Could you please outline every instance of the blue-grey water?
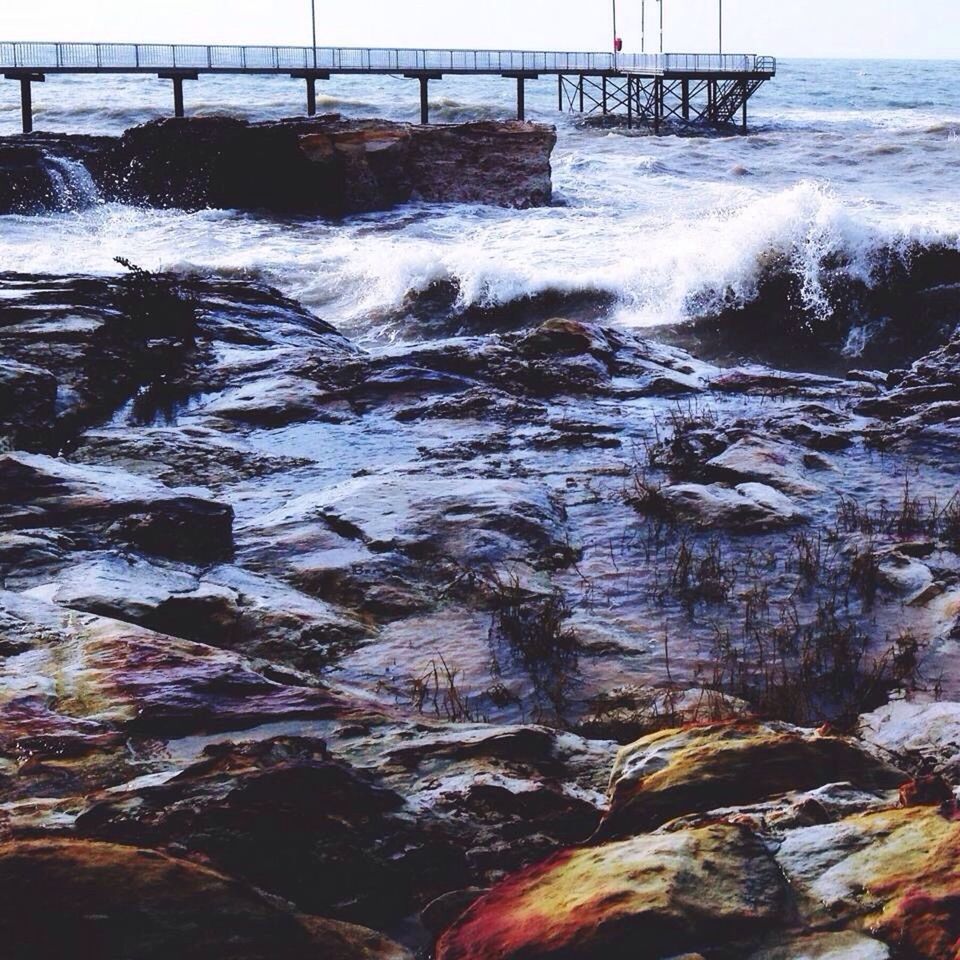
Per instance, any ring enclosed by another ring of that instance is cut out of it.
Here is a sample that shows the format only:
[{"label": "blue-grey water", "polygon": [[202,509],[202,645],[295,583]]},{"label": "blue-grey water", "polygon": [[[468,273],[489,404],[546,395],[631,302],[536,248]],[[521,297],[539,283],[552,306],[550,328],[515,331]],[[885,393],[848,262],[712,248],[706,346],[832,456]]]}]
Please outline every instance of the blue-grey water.
[{"label": "blue-grey water", "polygon": [[[286,221],[227,211],[149,211],[105,203],[58,215],[0,218],[0,270],[114,272],[113,256],[123,255],[145,266],[264,278],[358,336],[382,335],[382,320],[408,297],[443,279],[456,282],[463,303],[500,304],[542,291],[600,291],[614,295],[616,319],[635,326],[674,320],[711,310],[721,300],[750,300],[765,264],[784,257],[803,280],[804,297],[817,307],[822,266],[836,253],[847,259],[851,273],[868,278],[877,251],[937,243],[957,247],[960,229],[960,64],[950,62],[788,61],[752,101],[750,135],[701,138],[636,136],[580,127],[558,111],[555,79],[529,84],[528,115],[559,126],[559,142],[553,163],[557,205],[523,212],[471,206],[418,205],[332,224],[317,220]],[[171,85],[151,77],[52,77],[35,88],[37,129],[108,134],[171,112]],[[188,113],[227,113],[259,120],[297,115],[304,110],[303,82],[284,78],[204,77],[186,87]],[[320,109],[352,116],[376,116],[415,121],[418,115],[417,86],[400,78],[334,78],[321,85]],[[515,108],[513,81],[451,77],[431,85],[431,114],[438,122],[509,116]],[[15,133],[19,123],[18,86],[0,83],[0,133]]]}]

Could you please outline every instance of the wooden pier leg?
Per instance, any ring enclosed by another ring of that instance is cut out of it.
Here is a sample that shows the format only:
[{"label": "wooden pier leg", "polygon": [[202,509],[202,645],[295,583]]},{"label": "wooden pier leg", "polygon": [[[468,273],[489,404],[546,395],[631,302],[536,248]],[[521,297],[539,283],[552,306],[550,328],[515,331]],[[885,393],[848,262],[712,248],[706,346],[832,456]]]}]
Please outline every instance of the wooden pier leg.
[{"label": "wooden pier leg", "polygon": [[558,111],[563,113],[564,107],[564,103],[563,99],[564,91],[564,78],[561,73],[558,77]]},{"label": "wooden pier leg", "polygon": [[605,117],[608,113],[608,89],[607,91],[608,84],[606,74],[602,78],[602,112]]},{"label": "wooden pier leg", "polygon": [[583,73],[579,78],[579,112],[582,114],[585,108],[584,79]]},{"label": "wooden pier leg", "polygon": [[748,109],[747,105],[748,99],[748,89],[747,80],[742,80],[742,95],[743,99],[742,106],[742,120],[741,129],[743,134],[748,133]]},{"label": "wooden pier leg", "polygon": [[420,121],[423,126],[429,124],[429,102],[428,89],[429,79],[425,76],[419,77],[420,87]]},{"label": "wooden pier leg", "polygon": [[627,117],[627,123],[628,129],[632,129],[633,125],[634,104],[633,99],[633,78],[628,75],[627,78],[627,106],[628,110]]},{"label": "wooden pier leg", "polygon": [[521,75],[517,77],[517,117],[518,121],[525,121],[525,78]]},{"label": "wooden pier leg", "polygon": [[313,76],[306,76],[307,98],[307,114],[312,117],[316,115],[316,78]]},{"label": "wooden pier leg", "polygon": [[682,79],[682,114],[684,121],[689,121],[690,117],[690,83],[689,79]]}]

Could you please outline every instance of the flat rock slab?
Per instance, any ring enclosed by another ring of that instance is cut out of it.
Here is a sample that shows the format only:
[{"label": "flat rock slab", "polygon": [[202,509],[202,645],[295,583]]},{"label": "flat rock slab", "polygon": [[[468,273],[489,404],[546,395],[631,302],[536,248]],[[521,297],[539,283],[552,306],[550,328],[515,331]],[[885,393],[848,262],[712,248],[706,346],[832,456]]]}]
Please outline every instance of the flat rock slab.
[{"label": "flat rock slab", "polygon": [[71,464],[53,457],[16,453],[0,457],[0,530],[57,529],[76,532],[90,543],[101,541],[125,543],[152,554],[195,562],[208,562],[229,557],[233,547],[233,508],[198,495],[196,491],[176,491],[150,480],[107,468]]}]

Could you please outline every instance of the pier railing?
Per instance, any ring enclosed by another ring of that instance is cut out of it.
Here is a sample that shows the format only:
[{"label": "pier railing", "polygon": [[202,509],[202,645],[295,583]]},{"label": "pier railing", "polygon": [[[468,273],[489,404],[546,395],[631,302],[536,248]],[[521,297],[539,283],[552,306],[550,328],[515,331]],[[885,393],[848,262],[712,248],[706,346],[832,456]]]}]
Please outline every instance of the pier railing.
[{"label": "pier railing", "polygon": [[774,58],[751,55],[689,54],[619,54],[591,52],[385,48],[263,46],[0,42],[0,70],[59,72],[148,72],[174,70],[234,73],[276,73],[313,70],[346,73],[443,72],[454,73],[577,73],[628,72],[657,74],[674,72],[745,73],[775,73],[776,65]]}]

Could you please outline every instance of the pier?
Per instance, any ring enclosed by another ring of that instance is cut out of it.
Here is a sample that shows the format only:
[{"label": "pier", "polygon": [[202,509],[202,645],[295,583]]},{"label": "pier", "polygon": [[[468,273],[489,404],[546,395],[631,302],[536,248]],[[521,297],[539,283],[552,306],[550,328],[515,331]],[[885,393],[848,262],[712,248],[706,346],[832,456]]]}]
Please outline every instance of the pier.
[{"label": "pier", "polygon": [[420,123],[429,124],[429,83],[450,76],[496,76],[516,82],[517,119],[525,119],[525,82],[545,76],[557,77],[559,110],[625,120],[627,126],[646,125],[658,132],[664,127],[721,126],[737,123],[746,131],[748,101],[765,82],[776,76],[775,58],[750,54],[634,54],[586,52],[466,50],[131,44],[0,42],[0,74],[20,84],[23,131],[33,130],[33,84],[61,74],[148,74],[172,82],[174,116],[185,116],[184,81],[198,81],[203,74],[284,75],[305,81],[307,115],[316,114],[316,84],[337,75],[396,75],[419,83]]}]

